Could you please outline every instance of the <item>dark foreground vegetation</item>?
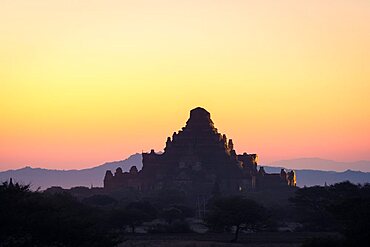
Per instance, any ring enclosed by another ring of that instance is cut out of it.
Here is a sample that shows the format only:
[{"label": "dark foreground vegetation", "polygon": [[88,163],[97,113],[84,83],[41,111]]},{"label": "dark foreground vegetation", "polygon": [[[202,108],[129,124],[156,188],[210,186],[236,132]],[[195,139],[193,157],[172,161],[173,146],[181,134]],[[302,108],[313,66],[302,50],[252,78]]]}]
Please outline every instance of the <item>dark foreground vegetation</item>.
[{"label": "dark foreground vegetation", "polygon": [[198,246],[225,246],[235,242],[232,246],[241,246],[246,243],[250,246],[370,246],[370,185],[356,185],[346,182],[324,187],[317,186],[271,194],[267,191],[255,193],[250,192],[242,195],[227,197],[216,195],[203,202],[202,207],[194,207],[177,191],[167,191],[147,197],[128,192],[112,194],[97,193],[87,188],[76,188],[69,190],[50,189],[44,192],[30,190],[29,186],[5,181],[0,187],[0,247],[15,246],[56,246],[60,247],[79,246]]},{"label": "dark foreground vegetation", "polygon": [[4,183],[0,188],[0,246],[58,246],[114,246],[119,242],[118,235],[113,232],[106,224],[104,218],[104,213],[97,209],[85,205],[79,202],[73,197],[67,193],[50,195],[38,192],[31,192],[28,186]]}]

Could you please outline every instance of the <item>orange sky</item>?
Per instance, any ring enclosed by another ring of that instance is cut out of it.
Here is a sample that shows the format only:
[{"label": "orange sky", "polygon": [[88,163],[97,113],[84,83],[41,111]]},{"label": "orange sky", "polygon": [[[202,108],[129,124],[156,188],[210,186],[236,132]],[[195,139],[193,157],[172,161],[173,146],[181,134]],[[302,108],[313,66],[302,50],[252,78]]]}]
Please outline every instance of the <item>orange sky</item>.
[{"label": "orange sky", "polygon": [[158,151],[163,149],[166,138],[184,125],[192,108],[200,105],[210,111],[217,128],[233,140],[238,152],[258,153],[262,164],[276,160],[303,157],[318,157],[343,161],[370,159],[370,0],[312,0],[308,1],[284,0],[279,1],[215,0],[174,1],[170,0],[94,1],[2,0],[0,10],[0,170],[30,166],[65,169],[90,167],[106,161],[122,159],[133,153],[154,149]]}]

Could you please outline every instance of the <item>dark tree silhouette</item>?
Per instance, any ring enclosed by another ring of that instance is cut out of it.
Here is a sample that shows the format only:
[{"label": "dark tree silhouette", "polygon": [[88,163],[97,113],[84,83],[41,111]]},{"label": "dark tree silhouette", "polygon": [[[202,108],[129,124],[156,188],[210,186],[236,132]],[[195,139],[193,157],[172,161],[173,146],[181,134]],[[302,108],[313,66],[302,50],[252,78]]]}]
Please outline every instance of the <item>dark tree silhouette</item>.
[{"label": "dark tree silhouette", "polygon": [[358,186],[358,192],[353,196],[349,198],[343,199],[339,202],[330,207],[330,211],[338,221],[342,227],[342,231],[346,239],[346,246],[369,246],[370,240],[370,215],[369,211],[370,207],[370,185],[366,184],[368,185],[362,186]]},{"label": "dark tree silhouette", "polygon": [[79,202],[74,198],[67,194],[59,194],[49,195],[38,192],[30,191],[29,186],[16,183],[3,183],[0,187],[0,246],[5,247],[10,246],[14,247],[23,246],[72,246],[70,247],[79,246],[115,246],[118,242],[118,238],[109,229],[103,228],[101,224],[102,220],[99,217],[100,211],[94,208],[89,207]]},{"label": "dark tree silhouette", "polygon": [[135,233],[135,229],[136,227],[141,225],[142,223],[154,220],[157,216],[157,211],[149,202],[143,201],[140,201],[136,202],[132,202],[130,203],[126,206],[123,214],[125,215],[123,218],[127,225],[131,227],[132,233]]},{"label": "dark tree silhouette", "polygon": [[171,207],[169,208],[163,209],[162,213],[161,211],[161,217],[169,224],[173,224],[171,223],[175,220],[183,220],[185,217],[181,209],[175,207]]},{"label": "dark tree silhouette", "polygon": [[93,195],[84,199],[83,198],[83,202],[89,205],[97,206],[101,206],[101,207],[113,205],[117,203],[117,201],[113,198],[109,196],[105,195],[101,195],[97,194],[98,195]]},{"label": "dark tree silhouette", "polygon": [[370,204],[370,184],[360,185],[355,185],[348,182],[343,182],[334,185],[322,187],[318,186],[299,189],[292,201],[296,207],[296,211],[300,221],[310,230],[331,231],[335,230],[341,232],[345,238],[343,241],[339,239],[316,239],[304,246],[329,246],[329,242],[334,246],[367,246],[370,242],[370,236],[369,232],[370,226],[370,216],[369,212]]},{"label": "dark tree silhouette", "polygon": [[345,200],[361,196],[361,187],[348,182],[343,182],[328,186],[320,186],[306,187],[299,189],[291,200],[295,207],[295,212],[299,221],[304,225],[307,230],[316,231],[335,231],[340,230],[341,225],[339,224],[338,219],[333,213],[331,209],[333,205],[339,204]]},{"label": "dark tree silhouette", "polygon": [[234,238],[231,242],[236,242],[238,239],[239,233],[241,229],[250,230],[256,230],[258,225],[265,219],[265,209],[260,205],[254,201],[245,198],[239,197],[228,197],[226,198],[221,198],[214,201],[208,214],[205,220],[210,227],[214,229],[225,230],[235,227],[235,234]]}]

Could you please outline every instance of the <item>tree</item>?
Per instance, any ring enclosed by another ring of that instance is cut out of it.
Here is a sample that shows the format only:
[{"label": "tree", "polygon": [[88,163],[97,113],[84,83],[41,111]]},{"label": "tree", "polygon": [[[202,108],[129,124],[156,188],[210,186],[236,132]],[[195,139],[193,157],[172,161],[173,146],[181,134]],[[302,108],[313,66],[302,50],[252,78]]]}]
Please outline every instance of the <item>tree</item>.
[{"label": "tree", "polygon": [[238,240],[239,232],[243,229],[256,230],[258,225],[264,220],[265,216],[265,209],[260,205],[254,201],[241,197],[227,197],[225,198],[221,198],[214,201],[209,212],[206,217],[205,221],[211,228],[221,230],[226,230],[235,227],[235,233],[234,238],[231,242],[235,242]]},{"label": "tree", "polygon": [[161,213],[162,218],[169,224],[170,224],[175,220],[183,220],[185,217],[181,209],[175,207],[172,207],[164,209],[163,210]]},{"label": "tree", "polygon": [[0,247],[13,246],[11,247],[36,246],[44,247],[49,246],[64,246],[79,247],[90,246],[94,247],[105,246],[114,246],[119,242],[117,236],[111,233],[110,229],[103,228],[101,225],[102,220],[100,217],[101,211],[95,208],[89,207],[79,202],[73,197],[65,193],[47,194],[31,191],[28,185],[22,185],[10,182],[0,185]]},{"label": "tree", "polygon": [[93,195],[82,200],[85,203],[89,205],[98,206],[102,207],[107,206],[113,205],[117,203],[117,201],[113,198],[107,195],[103,195],[97,194],[98,195]]},{"label": "tree", "polygon": [[342,233],[346,238],[345,242],[347,246],[368,246],[370,242],[370,216],[369,212],[370,206],[370,195],[369,185],[368,185],[358,187],[359,191],[354,197],[347,198],[331,206],[329,210],[334,216],[337,220],[341,226]]},{"label": "tree", "polygon": [[338,221],[338,217],[333,214],[332,207],[343,202],[343,201],[361,196],[361,187],[348,182],[342,182],[329,186],[321,186],[305,187],[296,191],[295,196],[290,200],[294,205],[298,219],[307,229],[313,231],[335,231],[340,230],[341,225]]},{"label": "tree", "polygon": [[160,217],[164,219],[168,224],[172,224],[175,221],[183,221],[185,218],[194,216],[194,210],[184,205],[180,205],[174,204],[176,205],[170,205],[172,206],[162,209],[162,211],[160,213]]},{"label": "tree", "polygon": [[157,210],[148,202],[143,201],[140,201],[136,202],[132,202],[128,204],[125,208],[124,212],[125,216],[124,216],[126,224],[131,227],[132,231],[132,233],[135,233],[135,229],[136,227],[141,225],[143,222],[147,222],[155,219],[157,215]]},{"label": "tree", "polygon": [[342,182],[334,185],[322,187],[318,186],[303,188],[297,191],[295,196],[292,200],[296,208],[299,213],[301,222],[312,230],[334,230],[342,232],[345,240],[337,239],[316,239],[306,246],[318,246],[326,241],[331,241],[334,246],[340,244],[344,246],[367,246],[370,241],[370,236],[369,232],[370,224],[370,216],[369,212],[370,204],[370,184],[360,185],[355,185],[348,182]]},{"label": "tree", "polygon": [[331,228],[336,226],[335,222],[334,224],[335,219],[332,215],[328,213],[327,209],[332,199],[332,195],[328,187],[314,186],[312,187],[305,187],[298,190],[295,195],[291,200],[294,206],[295,211],[298,221],[302,223],[305,228],[311,231],[336,230]]}]

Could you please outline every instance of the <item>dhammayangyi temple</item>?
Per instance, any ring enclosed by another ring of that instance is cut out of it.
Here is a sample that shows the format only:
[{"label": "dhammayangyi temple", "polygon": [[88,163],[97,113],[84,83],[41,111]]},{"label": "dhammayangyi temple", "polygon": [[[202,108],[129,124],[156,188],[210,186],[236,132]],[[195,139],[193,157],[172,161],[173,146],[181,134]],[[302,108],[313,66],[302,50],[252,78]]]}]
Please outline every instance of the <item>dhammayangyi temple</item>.
[{"label": "dhammayangyi temple", "polygon": [[294,171],[286,172],[283,168],[280,173],[266,173],[263,167],[257,167],[258,155],[245,153],[241,154],[236,153],[232,139],[227,139],[226,135],[220,134],[211,119],[210,113],[202,108],[198,107],[190,111],[190,117],[182,129],[167,139],[163,153],[157,153],[152,150],[148,153],[142,153],[142,162],[143,166],[140,171],[134,166],[127,172],[123,172],[121,168],[117,168],[114,174],[110,171],[107,171],[104,179],[104,188],[108,190],[112,190],[129,188],[145,192],[164,189],[165,188],[177,189],[189,193],[211,194],[217,191],[224,194],[233,194],[245,191],[254,191],[264,189],[276,189],[289,186],[296,187],[296,177]]}]

